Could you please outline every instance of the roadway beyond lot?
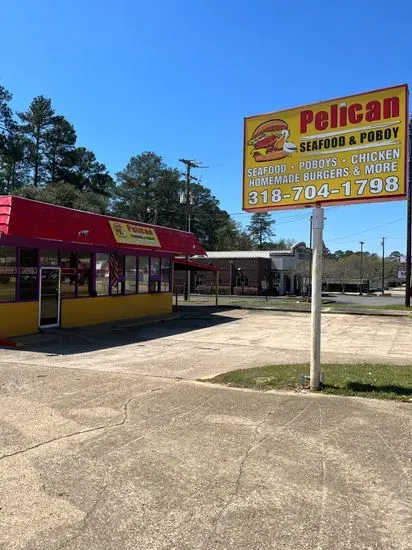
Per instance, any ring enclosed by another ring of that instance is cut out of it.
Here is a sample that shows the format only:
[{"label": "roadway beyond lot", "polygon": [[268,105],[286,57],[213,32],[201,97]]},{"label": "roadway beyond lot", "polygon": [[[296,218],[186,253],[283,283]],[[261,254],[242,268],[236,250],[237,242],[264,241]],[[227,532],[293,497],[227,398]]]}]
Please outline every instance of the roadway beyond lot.
[{"label": "roadway beyond lot", "polygon": [[[19,349],[0,351],[1,382],[0,387],[0,548],[10,550],[165,550],[356,549],[408,550],[412,539],[412,405],[405,403],[316,395],[272,392],[260,393],[199,383],[194,379],[237,367],[272,362],[308,360],[309,350],[309,315],[300,313],[223,311],[216,315],[203,307],[201,312],[187,310],[186,318],[147,326],[125,325],[50,333],[18,339]],[[323,360],[411,362],[412,322],[410,318],[324,315]]]}]

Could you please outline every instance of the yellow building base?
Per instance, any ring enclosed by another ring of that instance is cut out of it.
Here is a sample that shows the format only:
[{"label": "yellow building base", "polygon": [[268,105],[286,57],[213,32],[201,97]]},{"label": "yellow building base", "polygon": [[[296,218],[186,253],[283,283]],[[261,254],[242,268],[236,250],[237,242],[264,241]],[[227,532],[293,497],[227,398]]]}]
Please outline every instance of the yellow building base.
[{"label": "yellow building base", "polygon": [[15,303],[0,303],[0,338],[4,338],[37,332],[38,330],[38,302],[17,302]]},{"label": "yellow building base", "polygon": [[61,327],[69,327],[82,326],[102,323],[117,320],[138,318],[148,316],[164,314],[172,312],[172,293],[162,293],[160,294],[147,294],[123,296],[107,297],[87,298],[63,300],[62,304]]},{"label": "yellow building base", "polygon": [[[67,327],[84,326],[125,319],[132,319],[171,313],[173,308],[171,293],[162,293],[158,294],[147,294],[124,296],[71,299],[61,300],[61,327]],[[34,333],[39,330],[38,321],[39,306],[38,302],[18,302],[14,303],[0,303],[0,339]]]}]

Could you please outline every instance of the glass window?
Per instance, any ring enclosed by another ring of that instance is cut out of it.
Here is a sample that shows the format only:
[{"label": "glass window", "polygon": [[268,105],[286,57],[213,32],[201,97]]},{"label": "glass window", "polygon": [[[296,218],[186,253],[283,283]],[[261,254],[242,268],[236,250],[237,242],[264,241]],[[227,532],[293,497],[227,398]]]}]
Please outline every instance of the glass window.
[{"label": "glass window", "polygon": [[152,257],[150,262],[150,271],[151,279],[159,279],[160,277],[160,258],[154,257]]},{"label": "glass window", "polygon": [[16,262],[16,249],[8,247],[0,247],[0,301],[15,301],[16,297],[16,277],[17,273]]},{"label": "glass window", "polygon": [[65,251],[61,253],[61,294],[62,298],[74,298],[76,295],[76,281],[77,259],[77,252],[67,252]]},{"label": "glass window", "polygon": [[58,252],[55,250],[40,250],[40,266],[58,266]]},{"label": "glass window", "polygon": [[150,292],[160,292],[160,280],[161,282],[160,273],[160,264],[161,266],[160,258],[152,257],[150,260],[150,280],[149,284],[150,288]]},{"label": "glass window", "polygon": [[140,257],[138,260],[139,274],[138,293],[148,293],[149,271],[149,257]]},{"label": "glass window", "polygon": [[136,293],[136,262],[137,258],[134,256],[126,256],[125,261],[125,294],[132,294]]},{"label": "glass window", "polygon": [[96,293],[98,296],[105,295],[109,295],[109,254],[105,253],[96,253]]},{"label": "glass window", "polygon": [[109,263],[110,265],[110,275],[111,295],[119,295],[123,294],[124,280],[124,256],[113,254],[111,254]]},{"label": "glass window", "polygon": [[19,300],[33,300],[37,299],[37,285],[38,263],[38,249],[20,249],[19,285]]},{"label": "glass window", "polygon": [[77,296],[91,296],[91,258],[90,254],[83,253],[79,253],[78,257],[77,272],[77,283],[78,289]]},{"label": "glass window", "polygon": [[161,261],[161,291],[164,292],[169,292],[170,290],[170,259],[164,257]]}]

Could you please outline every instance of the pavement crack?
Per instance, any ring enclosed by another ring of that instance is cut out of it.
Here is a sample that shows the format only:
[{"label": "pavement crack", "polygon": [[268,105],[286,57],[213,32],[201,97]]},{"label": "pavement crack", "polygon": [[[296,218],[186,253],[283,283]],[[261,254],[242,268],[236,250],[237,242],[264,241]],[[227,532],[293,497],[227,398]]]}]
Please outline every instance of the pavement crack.
[{"label": "pavement crack", "polygon": [[89,510],[85,515],[80,522],[82,524],[79,530],[75,534],[64,541],[59,545],[57,550],[60,550],[64,548],[71,542],[78,539],[82,535],[85,530],[87,526],[88,521],[91,515],[93,514],[101,500],[101,498],[106,490],[107,486],[106,484],[99,492],[95,501]]},{"label": "pavement crack", "polygon": [[61,440],[73,438],[79,435],[101,431],[112,428],[122,427],[129,419],[129,409],[130,403],[144,396],[171,386],[179,382],[179,379],[173,384],[166,384],[160,387],[154,388],[135,397],[129,398],[122,406],[123,417],[121,421],[114,423],[76,431],[60,436],[46,440],[26,448],[15,451],[11,453],[7,453],[0,456],[0,460],[24,454],[28,452]]},{"label": "pavement crack", "polygon": [[252,440],[249,446],[246,450],[239,466],[238,474],[235,481],[233,490],[226,501],[221,508],[213,522],[213,530],[205,542],[204,546],[208,545],[212,538],[216,536],[221,518],[232,503],[238,494],[240,489],[242,477],[243,476],[246,463],[250,454],[256,446],[260,444],[259,437],[264,425],[272,414],[272,411],[268,411],[262,421],[256,424]]}]

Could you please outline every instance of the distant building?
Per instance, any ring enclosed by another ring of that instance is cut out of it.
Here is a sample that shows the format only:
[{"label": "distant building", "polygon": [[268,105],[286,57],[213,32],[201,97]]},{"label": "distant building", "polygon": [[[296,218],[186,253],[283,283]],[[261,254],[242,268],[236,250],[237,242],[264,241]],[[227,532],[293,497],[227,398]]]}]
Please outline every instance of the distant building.
[{"label": "distant building", "polygon": [[[302,241],[292,246],[290,250],[246,251],[208,251],[206,256],[195,256],[191,259],[197,262],[215,266],[221,268],[220,275],[219,294],[256,295],[272,295],[301,294],[306,291],[309,283],[310,261],[310,251]],[[215,278],[213,274],[208,272],[192,272],[190,293],[210,294],[215,292]],[[175,273],[174,290],[183,293],[186,275]]]}]

